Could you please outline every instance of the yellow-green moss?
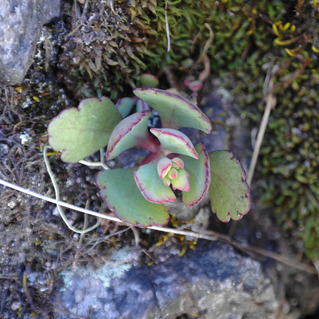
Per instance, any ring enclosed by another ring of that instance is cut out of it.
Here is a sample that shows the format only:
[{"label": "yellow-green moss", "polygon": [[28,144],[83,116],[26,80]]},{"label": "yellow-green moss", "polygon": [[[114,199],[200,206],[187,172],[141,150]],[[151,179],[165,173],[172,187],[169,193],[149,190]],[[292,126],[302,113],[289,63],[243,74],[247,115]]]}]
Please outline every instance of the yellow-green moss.
[{"label": "yellow-green moss", "polygon": [[[275,6],[273,1],[205,0],[140,0],[112,1],[112,7],[97,0],[91,0],[85,14],[74,21],[72,33],[66,36],[59,66],[59,73],[69,89],[79,98],[92,95],[107,95],[114,99],[135,85],[139,74],[146,71],[157,75],[165,66],[176,72],[184,72],[183,61],[191,57],[195,62],[201,55],[210,36],[206,23],[214,32],[213,42],[207,52],[213,76],[221,79],[226,87],[231,90],[242,112],[253,126],[258,126],[264,109],[263,94],[264,81],[270,64],[276,65],[275,83],[276,107],[273,111],[263,144],[257,170],[263,182],[258,184],[263,193],[262,200],[264,204],[275,206],[276,216],[285,229],[292,228],[297,229],[299,236],[303,239],[307,256],[313,258],[319,258],[318,242],[319,238],[319,203],[318,160],[319,156],[318,97],[319,68],[318,64],[319,44],[317,36],[319,32],[318,13],[313,0],[277,1]],[[165,9],[170,33],[171,50],[167,53],[168,41],[166,32]]]},{"label": "yellow-green moss", "polygon": [[[228,1],[215,1],[209,0],[195,1],[191,0],[125,1],[113,1],[113,8],[97,0],[91,0],[86,11],[79,14],[78,18],[73,20],[73,30],[66,35],[64,39],[63,51],[59,62],[60,76],[65,78],[66,85],[80,98],[85,96],[106,94],[115,97],[129,87],[134,87],[138,75],[145,71],[156,73],[166,66],[178,69],[184,60],[191,57],[195,60],[199,58],[209,37],[209,31],[205,26],[205,22],[214,30],[214,41],[208,50],[213,72],[222,73],[224,69],[235,70],[240,66],[250,47],[252,38],[256,46],[264,46],[263,28],[256,23],[260,10],[270,11],[272,15],[280,17],[284,9],[279,2],[274,10],[269,2],[268,6],[262,4],[260,8],[238,0]],[[168,41],[165,14],[165,9],[170,33],[171,50],[167,53]],[[70,4],[66,3],[65,12],[71,12]]]},{"label": "yellow-green moss", "polygon": [[285,11],[280,18],[268,20],[269,26],[260,23],[253,35],[257,38],[260,37],[265,46],[258,45],[250,52],[239,70],[231,73],[233,83],[224,85],[233,88],[233,92],[245,115],[254,126],[259,126],[265,103],[263,99],[263,88],[267,70],[272,62],[276,69],[274,93],[277,99],[276,108],[272,111],[268,127],[263,142],[257,169],[258,176],[255,180],[260,191],[262,203],[269,207],[274,207],[277,220],[285,230],[292,230],[303,240],[305,254],[310,258],[319,259],[319,178],[319,115],[318,108],[319,102],[318,87],[319,81],[318,54],[315,50],[317,41],[315,35],[319,32],[318,15],[312,1],[296,1],[290,8],[289,12]]}]

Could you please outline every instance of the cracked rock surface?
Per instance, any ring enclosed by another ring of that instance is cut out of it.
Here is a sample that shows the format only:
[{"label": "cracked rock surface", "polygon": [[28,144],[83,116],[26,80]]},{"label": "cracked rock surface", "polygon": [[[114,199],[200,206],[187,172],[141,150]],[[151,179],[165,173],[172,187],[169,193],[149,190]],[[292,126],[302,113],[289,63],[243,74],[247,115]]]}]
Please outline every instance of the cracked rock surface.
[{"label": "cracked rock surface", "polygon": [[[64,270],[61,274],[64,279],[64,286],[57,294],[57,302],[61,304],[72,313],[82,317],[90,314],[90,318],[127,319],[133,318],[148,319],[172,319],[182,315],[190,317],[196,314],[203,318],[227,319],[254,318],[274,318],[279,305],[277,301],[273,284],[264,276],[259,262],[249,257],[241,255],[233,250],[231,246],[217,242],[202,241],[194,251],[189,251],[181,257],[173,253],[168,257],[165,251],[166,259],[154,265],[134,265],[132,261],[122,262],[128,259],[132,260],[131,253],[127,247],[116,253],[109,262],[96,270],[90,267]],[[68,315],[59,314],[57,318],[73,318]]]},{"label": "cracked rock surface", "polygon": [[0,0],[0,82],[4,84],[15,85],[22,82],[26,73],[33,61],[36,45],[41,33],[41,29],[44,24],[48,23],[54,18],[59,16],[60,12],[60,0]]}]

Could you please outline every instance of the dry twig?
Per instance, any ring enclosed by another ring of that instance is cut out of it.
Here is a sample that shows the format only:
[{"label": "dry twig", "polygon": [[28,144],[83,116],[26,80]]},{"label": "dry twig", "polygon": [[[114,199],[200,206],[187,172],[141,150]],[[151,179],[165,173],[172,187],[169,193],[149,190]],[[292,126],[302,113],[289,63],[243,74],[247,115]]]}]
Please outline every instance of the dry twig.
[{"label": "dry twig", "polygon": [[254,149],[252,158],[247,177],[247,181],[248,185],[251,185],[257,161],[259,155],[260,149],[264,136],[269,120],[271,109],[275,107],[276,103],[276,99],[273,93],[273,77],[271,76],[269,80],[268,88],[266,94],[266,106],[261,123],[260,128],[258,132],[257,139]]},{"label": "dry twig", "polygon": [[[287,265],[312,274],[317,274],[316,269],[312,266],[305,264],[296,262],[288,258],[272,252],[267,251],[263,249],[246,245],[243,245],[234,241],[229,237],[212,231],[198,230],[198,232],[176,229],[166,227],[152,226],[149,229],[165,232],[181,235],[188,236],[200,239],[204,239],[212,241],[220,240],[228,243],[240,249],[245,252],[252,251],[261,255],[267,257],[271,258]],[[108,219],[125,224],[119,218],[114,217],[99,213],[79,207],[51,198],[42,195],[16,185],[10,183],[0,179],[0,184],[11,188],[19,191],[28,195],[36,197],[46,201],[78,211],[84,213],[95,216],[101,218]],[[112,234],[113,237],[116,234]]]}]

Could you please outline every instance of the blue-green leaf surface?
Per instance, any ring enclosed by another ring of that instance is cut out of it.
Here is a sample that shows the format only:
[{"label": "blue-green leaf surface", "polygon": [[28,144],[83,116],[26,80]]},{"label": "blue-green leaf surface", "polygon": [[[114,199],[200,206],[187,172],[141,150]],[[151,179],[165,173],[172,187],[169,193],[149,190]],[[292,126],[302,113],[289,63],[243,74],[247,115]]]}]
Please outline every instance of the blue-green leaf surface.
[{"label": "blue-green leaf surface", "polygon": [[140,167],[135,173],[135,179],[136,183],[140,190],[143,195],[148,201],[156,203],[163,203],[177,200],[172,190],[164,184],[163,180],[160,179],[157,169],[157,162],[151,162],[147,164]]},{"label": "blue-green leaf surface", "polygon": [[164,128],[159,129],[155,128],[150,129],[151,133],[155,135],[159,140],[161,144],[161,149],[164,151],[165,155],[173,153],[181,154],[190,156],[197,159],[198,155],[190,139],[183,133],[177,130]]},{"label": "blue-green leaf surface", "polygon": [[146,227],[154,225],[163,225],[167,224],[169,217],[167,208],[162,204],[157,204],[149,202],[142,195],[135,182],[133,173],[131,170],[121,169],[116,169],[112,170],[105,170],[99,173],[97,177],[97,184],[101,190],[100,192],[101,196],[105,201],[110,210],[116,214],[122,220],[130,224],[142,227]]},{"label": "blue-green leaf surface", "polygon": [[221,221],[228,222],[231,218],[235,220],[239,220],[249,211],[251,204],[251,198],[249,186],[246,182],[246,174],[241,164],[231,151],[214,151],[209,154],[211,174],[211,182],[209,190],[209,195],[211,202],[211,209]]},{"label": "blue-green leaf surface", "polygon": [[140,88],[133,91],[135,95],[148,103],[152,108],[158,112],[161,119],[162,127],[177,129],[183,127],[189,127],[201,130],[206,133],[210,133],[212,129],[212,126],[210,121],[202,111],[195,105],[183,97],[173,93],[166,91],[153,88]]},{"label": "blue-green leaf surface", "polygon": [[70,108],[63,111],[51,121],[48,127],[49,143],[54,150],[62,152],[61,159],[66,162],[74,163],[79,161],[99,150],[107,145],[109,139],[112,132],[116,125],[120,122],[122,118],[119,112],[111,101],[108,98],[104,97],[100,100],[96,98],[91,98],[81,101],[78,108]]},{"label": "blue-green leaf surface", "polygon": [[116,126],[111,135],[109,141],[106,155],[106,159],[109,160],[114,158],[122,152],[126,150],[140,145],[147,141],[149,137],[148,126],[148,119],[151,113],[150,111],[140,111],[142,112],[135,113],[124,119]]},{"label": "blue-green leaf surface", "polygon": [[210,165],[208,155],[205,149],[203,144],[198,144],[195,148],[199,156],[198,160],[187,156],[181,156],[181,158],[184,162],[184,168],[189,174],[190,192],[183,192],[183,201],[186,206],[192,206],[200,202],[207,193],[210,183],[211,176],[210,171]]}]

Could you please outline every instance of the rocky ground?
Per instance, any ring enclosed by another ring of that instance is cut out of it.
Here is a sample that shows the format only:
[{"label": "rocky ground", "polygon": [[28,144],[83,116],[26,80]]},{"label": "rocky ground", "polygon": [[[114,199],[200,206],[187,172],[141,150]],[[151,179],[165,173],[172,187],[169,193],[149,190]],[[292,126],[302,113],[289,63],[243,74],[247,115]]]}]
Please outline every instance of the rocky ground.
[{"label": "rocky ground", "polygon": [[[185,210],[176,207],[176,214],[181,220],[172,220],[170,226],[191,228],[193,224],[184,220],[197,215],[197,223],[206,230],[215,241],[199,240],[197,244],[193,237],[167,236],[162,232],[129,228],[119,224],[103,222],[97,229],[83,236],[73,233],[65,226],[54,205],[22,194],[0,185],[0,318],[98,318],[102,313],[105,318],[261,318],[294,319],[315,317],[319,298],[319,285],[318,276],[311,262],[298,254],[302,243],[291,233],[283,233],[274,222],[271,207],[261,210],[258,200],[259,195],[252,187],[254,202],[251,212],[241,221],[222,224],[211,214],[206,204],[191,212],[192,216],[185,216]],[[77,106],[78,101],[70,90],[70,86],[57,64],[66,35],[73,31],[71,24],[63,24],[59,18],[59,10],[50,10],[58,17],[52,20],[40,19],[46,26],[38,25],[37,31],[29,30],[36,41],[35,54],[31,52],[19,72],[31,65],[23,81],[15,75],[9,78],[10,72],[1,73],[0,100],[0,178],[49,197],[54,197],[54,191],[43,161],[42,151],[47,139],[46,130],[48,121],[68,106]],[[214,133],[214,147],[232,148],[247,167],[249,163],[250,137],[250,128],[244,126],[238,111],[232,103],[233,97],[219,85],[219,79],[209,79],[199,99],[204,110],[215,109],[211,114],[212,120],[224,122],[231,129],[225,130],[221,124]],[[60,161],[58,154],[51,154],[50,160],[61,190],[62,200],[97,211],[105,212],[106,208],[98,196],[98,191],[94,183],[96,170],[77,164],[66,164]],[[66,216],[78,227],[94,224],[94,218],[84,218],[83,214],[69,211]],[[163,88],[167,88],[170,81],[167,71],[163,79]],[[86,1],[78,1],[77,7],[85,10]],[[66,1],[63,8],[72,6],[72,2]],[[110,13],[114,7],[109,6]]]}]

